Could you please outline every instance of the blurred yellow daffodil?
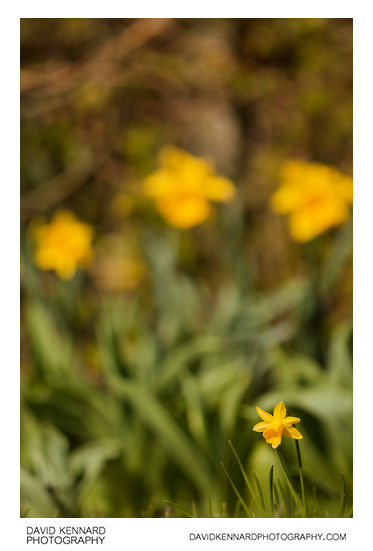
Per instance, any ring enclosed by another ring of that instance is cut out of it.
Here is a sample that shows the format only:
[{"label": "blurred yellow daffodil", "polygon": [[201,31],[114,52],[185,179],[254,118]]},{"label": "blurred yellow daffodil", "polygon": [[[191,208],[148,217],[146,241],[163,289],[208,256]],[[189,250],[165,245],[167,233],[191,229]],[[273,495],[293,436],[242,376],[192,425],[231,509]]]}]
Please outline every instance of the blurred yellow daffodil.
[{"label": "blurred yellow daffodil", "polygon": [[105,234],[96,242],[95,253],[95,262],[91,271],[96,284],[98,288],[106,292],[113,292],[130,291],[136,288],[143,279],[146,274],[146,266],[139,255],[129,229],[125,236],[120,233]]},{"label": "blurred yellow daffodil", "polygon": [[42,270],[54,270],[60,278],[67,280],[72,278],[79,267],[85,267],[90,263],[92,256],[91,242],[93,235],[93,229],[89,224],[79,221],[72,212],[63,210],[56,213],[49,224],[41,221],[35,221],[30,231],[36,243],[36,248],[34,257],[36,265]]},{"label": "blurred yellow daffodil", "polygon": [[205,159],[196,157],[183,150],[173,146],[168,146],[162,149],[159,156],[160,168],[148,176],[144,182],[144,194],[154,199],[158,210],[162,216],[170,225],[182,229],[187,229],[203,223],[208,217],[211,211],[211,201],[224,202],[230,201],[235,193],[235,187],[229,179],[219,176],[215,173],[213,164]]},{"label": "blurred yellow daffodil", "polygon": [[353,196],[353,187],[352,178],[339,172],[334,168],[321,164],[308,162],[300,160],[288,160],[283,165],[281,173],[281,185],[273,195],[270,203],[273,210],[278,213],[289,215],[289,227],[290,233],[294,240],[300,242],[306,242],[325,232],[332,227],[340,225],[349,217],[349,206],[352,202]]},{"label": "blurred yellow daffodil", "polygon": [[296,417],[286,417],[286,410],[284,402],[281,401],[275,406],[273,414],[268,413],[256,406],[256,411],[263,421],[256,424],[253,428],[254,431],[263,433],[263,437],[265,438],[267,443],[271,444],[274,449],[278,447],[281,443],[282,435],[295,439],[302,439],[303,437],[299,431],[294,427],[292,425],[301,421]]}]

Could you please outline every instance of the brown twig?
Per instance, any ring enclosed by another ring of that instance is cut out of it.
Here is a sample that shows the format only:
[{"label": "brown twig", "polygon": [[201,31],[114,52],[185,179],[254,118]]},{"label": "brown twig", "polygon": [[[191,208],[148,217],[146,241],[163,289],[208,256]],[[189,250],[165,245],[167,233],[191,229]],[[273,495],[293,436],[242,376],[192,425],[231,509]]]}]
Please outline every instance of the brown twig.
[{"label": "brown twig", "polygon": [[21,93],[31,92],[41,88],[51,94],[51,88],[55,92],[63,93],[88,79],[95,80],[101,80],[113,71],[113,65],[134,50],[142,46],[152,38],[167,30],[173,23],[173,19],[141,19],[125,27],[123,31],[113,38],[107,41],[99,50],[94,52],[89,58],[82,62],[66,64],[62,64],[46,72],[39,72],[23,69],[21,71]]},{"label": "brown twig", "polygon": [[21,197],[21,213],[20,217],[22,222],[34,215],[44,211],[63,201],[83,185],[91,174],[95,173],[98,168],[107,160],[107,156],[101,155],[95,155],[88,149],[83,149],[65,170],[65,171]]}]

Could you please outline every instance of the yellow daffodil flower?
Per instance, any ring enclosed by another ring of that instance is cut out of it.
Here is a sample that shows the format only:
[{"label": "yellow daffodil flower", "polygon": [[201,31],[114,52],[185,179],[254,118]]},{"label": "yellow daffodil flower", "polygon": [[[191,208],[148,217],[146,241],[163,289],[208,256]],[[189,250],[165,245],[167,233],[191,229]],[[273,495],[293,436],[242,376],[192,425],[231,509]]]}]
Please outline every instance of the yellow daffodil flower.
[{"label": "yellow daffodil flower", "polygon": [[143,188],[144,194],[155,200],[157,210],[170,225],[182,229],[187,229],[203,223],[208,217],[211,211],[211,201],[222,202],[229,202],[235,194],[235,187],[229,179],[216,175],[213,164],[205,159],[196,157],[176,147],[169,146],[162,149],[159,156],[160,168],[145,179]]},{"label": "yellow daffodil flower", "polygon": [[263,437],[265,438],[267,443],[271,444],[274,449],[278,447],[281,443],[282,435],[295,439],[302,439],[303,437],[301,433],[294,427],[292,425],[301,421],[296,417],[286,417],[286,410],[284,402],[281,401],[275,406],[273,414],[268,413],[256,406],[256,411],[263,421],[256,424],[253,428],[254,431],[263,433]]},{"label": "yellow daffodil flower", "polygon": [[283,165],[281,173],[282,184],[272,196],[270,206],[276,213],[289,215],[289,228],[292,238],[299,242],[306,242],[325,232],[332,227],[340,225],[349,217],[349,206],[352,202],[353,196],[353,187],[352,178],[339,172],[335,168],[316,163],[311,163],[300,160],[288,160]]},{"label": "yellow daffodil flower", "polygon": [[90,262],[92,257],[91,243],[93,235],[93,229],[89,224],[81,222],[76,218],[74,214],[68,211],[58,211],[49,224],[42,222],[36,222],[30,230],[36,244],[36,248],[34,257],[36,265],[42,270],[54,270],[60,278],[67,280],[72,278],[78,268],[87,266]]}]

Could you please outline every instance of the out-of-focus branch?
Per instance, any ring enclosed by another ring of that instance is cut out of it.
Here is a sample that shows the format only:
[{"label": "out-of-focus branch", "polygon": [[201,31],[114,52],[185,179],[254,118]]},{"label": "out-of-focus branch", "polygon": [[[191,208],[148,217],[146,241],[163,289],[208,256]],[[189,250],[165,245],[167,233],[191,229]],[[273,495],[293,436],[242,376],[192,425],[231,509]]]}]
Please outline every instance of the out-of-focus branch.
[{"label": "out-of-focus branch", "polygon": [[89,176],[97,171],[100,166],[107,160],[108,155],[95,155],[88,149],[83,149],[65,170],[65,171],[31,191],[21,197],[21,213],[20,217],[22,222],[37,214],[41,213],[66,199],[84,184]]},{"label": "out-of-focus branch", "polygon": [[113,71],[113,63],[117,62],[134,50],[142,46],[152,38],[162,33],[175,23],[173,19],[141,19],[128,26],[119,34],[105,43],[102,47],[83,62],[63,64],[47,72],[39,72],[21,69],[21,93],[30,92],[39,89],[48,89],[48,93],[57,91],[61,93],[78,85],[87,79],[101,80]]}]

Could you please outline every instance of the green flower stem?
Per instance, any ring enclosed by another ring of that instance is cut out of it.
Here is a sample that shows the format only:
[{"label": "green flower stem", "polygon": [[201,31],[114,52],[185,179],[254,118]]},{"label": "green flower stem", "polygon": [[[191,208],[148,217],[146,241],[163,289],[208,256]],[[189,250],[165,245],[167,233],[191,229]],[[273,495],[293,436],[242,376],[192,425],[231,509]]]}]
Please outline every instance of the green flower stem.
[{"label": "green flower stem", "polygon": [[295,438],[295,443],[297,455],[297,459],[299,471],[300,482],[302,498],[302,502],[305,515],[306,516],[308,516],[308,511],[305,493],[304,482],[303,472],[302,461],[301,457],[299,441]]},{"label": "green flower stem", "polygon": [[272,514],[274,514],[274,487],[273,474],[274,466],[272,465],[270,469],[269,480],[270,497],[271,507]]},{"label": "green flower stem", "polygon": [[285,467],[283,459],[278,449],[276,447],[276,452],[286,481],[289,488],[291,494],[295,502],[298,506],[301,512],[302,512],[302,516],[305,517],[306,515],[300,499],[291,482]]}]

